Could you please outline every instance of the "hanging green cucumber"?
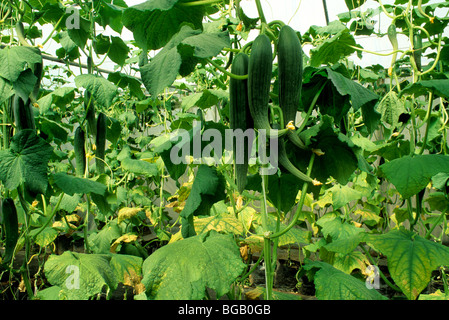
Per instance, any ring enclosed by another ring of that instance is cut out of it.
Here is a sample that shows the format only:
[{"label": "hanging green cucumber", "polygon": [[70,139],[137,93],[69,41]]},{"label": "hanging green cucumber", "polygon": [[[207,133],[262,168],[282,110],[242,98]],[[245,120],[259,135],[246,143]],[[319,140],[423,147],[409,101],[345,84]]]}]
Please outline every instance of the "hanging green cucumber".
[{"label": "hanging green cucumber", "polygon": [[96,153],[96,169],[98,174],[100,174],[104,173],[104,169],[105,165],[104,161],[105,159],[106,135],[107,125],[107,119],[105,115],[106,114],[100,113],[98,116],[97,123],[96,146],[95,155]]},{"label": "hanging green cucumber", "polygon": [[31,103],[29,98],[26,102],[16,94],[13,99],[13,112],[16,132],[27,129],[35,130],[35,126],[34,115]]},{"label": "hanging green cucumber", "polygon": [[[255,128],[259,130],[266,130],[267,137],[274,135],[273,130],[270,125],[269,118],[269,96],[271,84],[272,70],[272,51],[271,42],[267,35],[261,33],[253,42],[249,59],[248,72],[248,96],[250,113],[253,119]],[[276,136],[281,136],[287,133],[288,129],[282,129],[277,132]]]},{"label": "hanging green cucumber", "polygon": [[38,63],[34,64],[34,70],[33,72],[37,79],[37,80],[33,89],[33,90],[30,95],[30,98],[32,102],[36,102],[38,99],[42,79],[43,75],[43,62]]},{"label": "hanging green cucumber", "polygon": [[95,137],[97,132],[97,128],[95,110],[95,106],[92,95],[89,91],[85,90],[84,95],[85,118],[87,121],[87,125],[89,134],[93,137]]},{"label": "hanging green cucumber", "polygon": [[90,56],[88,56],[87,59],[87,70],[89,74],[92,74],[93,72],[93,58]]},{"label": "hanging green cucumber", "polygon": [[422,53],[422,46],[423,46],[422,42],[422,38],[419,32],[415,32],[413,36],[413,55],[418,72],[419,71],[421,71],[422,67],[422,61],[421,63]]},{"label": "hanging green cucumber", "polygon": [[[398,49],[398,44],[397,35],[396,26],[393,22],[389,27],[387,31],[387,35],[391,44],[392,44],[393,50],[393,51],[397,51]],[[389,76],[393,75],[392,74],[394,65],[397,59],[397,52],[395,52],[392,57],[391,64],[389,71]]]},{"label": "hanging green cucumber", "polygon": [[288,157],[286,150],[285,141],[280,139],[279,144],[279,149],[278,160],[279,164],[283,167],[293,175],[299,179],[303,181],[311,183],[315,185],[320,185],[321,183],[311,178],[302,172],[292,164]]},{"label": "hanging green cucumber", "polygon": [[85,140],[85,135],[84,131],[80,125],[75,131],[74,142],[75,164],[76,175],[80,177],[84,176],[85,171],[86,169],[86,163]]},{"label": "hanging green cucumber", "polygon": [[[283,112],[284,126],[289,124],[294,125],[298,108],[300,101],[302,87],[303,67],[302,47],[299,39],[295,31],[290,26],[286,25],[281,28],[279,35],[277,50],[278,61],[279,87],[279,104],[282,111]],[[297,146],[302,149],[306,149],[305,145],[294,130],[288,130],[288,138]]]},{"label": "hanging green cucumber", "polygon": [[2,208],[3,222],[5,238],[5,252],[2,259],[2,264],[8,264],[13,258],[15,249],[19,236],[18,222],[17,211],[14,202],[11,198],[4,198],[2,202]]},{"label": "hanging green cucumber", "polygon": [[18,21],[15,26],[15,28],[19,42],[24,46],[31,47],[31,46],[26,39],[25,34],[24,26],[22,22],[20,21]]},{"label": "hanging green cucumber", "polygon": [[[248,97],[248,81],[231,78],[229,86],[230,96],[230,126],[232,130],[240,129],[244,132],[248,129],[253,127],[253,121],[250,115]],[[234,157],[235,179],[239,194],[243,192],[247,182],[247,175],[249,164],[249,156],[251,151],[248,147],[249,144],[251,147],[254,137],[252,133],[251,136],[248,136],[249,141],[247,143],[243,142],[243,145],[239,146],[234,142],[233,145],[234,149],[233,152]],[[233,62],[231,68],[231,73],[238,75],[244,75],[248,74],[249,57],[244,53],[239,53],[233,58]]]}]

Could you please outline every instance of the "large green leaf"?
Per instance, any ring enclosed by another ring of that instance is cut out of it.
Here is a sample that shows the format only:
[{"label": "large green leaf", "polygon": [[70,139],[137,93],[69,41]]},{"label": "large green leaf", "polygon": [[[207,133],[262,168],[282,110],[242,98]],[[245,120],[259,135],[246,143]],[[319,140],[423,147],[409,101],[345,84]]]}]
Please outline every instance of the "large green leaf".
[{"label": "large green leaf", "polygon": [[192,108],[196,106],[202,109],[206,109],[216,105],[220,100],[224,99],[228,99],[229,94],[226,91],[218,89],[206,89],[201,92],[194,93],[187,96],[182,99],[181,106],[185,112]]},{"label": "large green leaf", "polygon": [[44,114],[52,112],[52,106],[55,105],[59,107],[65,106],[75,99],[75,88],[71,87],[60,87],[44,96],[40,98],[37,102],[39,106],[40,114]]},{"label": "large green leaf", "polygon": [[108,291],[113,290],[118,286],[118,281],[110,264],[111,256],[107,255],[93,254],[86,254],[66,251],[61,255],[50,255],[44,266],[45,275],[50,284],[60,287],[59,295],[59,299],[77,300],[87,300],[102,292],[104,286]]},{"label": "large green leaf", "polygon": [[317,100],[316,103],[320,110],[321,114],[326,114],[332,116],[337,124],[352,107],[355,111],[361,109],[373,109],[375,104],[379,98],[375,93],[349,78],[350,74],[346,68],[339,63],[331,67],[325,67],[319,68],[307,67],[304,71],[304,76],[302,98],[302,110],[308,110],[309,106],[317,93],[317,88],[324,87]]},{"label": "large green leaf", "polygon": [[99,24],[105,27],[108,25],[115,31],[120,34],[121,34],[123,28],[123,24],[122,19],[123,11],[128,7],[124,1],[113,1],[113,3],[108,3],[105,1],[101,1],[100,4],[98,19],[99,20]]},{"label": "large green leaf", "polygon": [[[346,184],[356,168],[357,170],[358,161],[353,149],[354,145],[347,137],[337,131],[334,127],[332,117],[325,115],[320,123],[302,132],[300,136],[307,146],[313,149],[320,149],[324,154],[315,158],[312,176],[318,180],[323,182],[332,176],[341,184]],[[297,159],[307,158],[298,154]]]},{"label": "large green leaf", "polygon": [[377,250],[388,257],[388,269],[395,283],[409,299],[416,299],[420,293],[427,285],[431,278],[431,273],[440,266],[449,266],[449,248],[435,242],[425,239],[410,231],[402,230],[393,230],[386,234],[366,236],[365,241],[370,244]]},{"label": "large green leaf", "polygon": [[177,32],[159,53],[151,60],[149,64],[144,65],[140,70],[143,82],[148,90],[152,95],[157,95],[174,82],[178,74],[186,76],[192,72],[194,67],[201,59],[211,57],[217,55],[225,47],[230,45],[229,34],[218,29],[213,29],[209,27],[205,27],[203,32],[199,29],[194,29],[189,25],[183,25],[178,33]]},{"label": "large green leaf", "polygon": [[115,73],[110,73],[108,76],[108,80],[112,82],[122,89],[129,87],[130,90],[132,94],[133,94],[138,98],[142,100],[146,98],[141,88],[142,87],[142,83],[137,79],[131,76],[118,72],[113,72]]},{"label": "large green leaf", "polygon": [[323,64],[333,64],[337,63],[340,59],[344,58],[355,52],[355,49],[350,46],[357,46],[354,37],[350,33],[348,29],[344,29],[334,36],[330,38],[325,40],[319,45],[311,50],[311,58],[310,62],[312,67],[318,67]]},{"label": "large green leaf", "polygon": [[157,176],[159,172],[157,164],[153,163],[150,163],[143,160],[137,160],[129,158],[126,158],[121,161],[121,165],[124,170],[131,172],[138,175],[143,175],[147,177]]},{"label": "large green leaf", "polygon": [[79,18],[79,25],[76,27],[67,29],[67,32],[70,38],[79,48],[83,49],[85,46],[90,36],[91,31],[90,30],[91,26],[91,22],[88,20],[80,16],[79,10],[75,9],[77,11],[73,14],[77,14]]},{"label": "large green leaf", "polygon": [[118,254],[112,254],[111,256],[110,265],[114,272],[118,281],[126,285],[131,286],[135,288],[140,284],[142,271],[142,267],[143,259],[140,257],[130,255]]},{"label": "large green leaf", "polygon": [[378,110],[381,115],[381,120],[386,123],[393,127],[397,127],[399,122],[399,118],[402,113],[407,113],[403,102],[398,96],[396,92],[391,91],[385,95],[377,107]]},{"label": "large green leaf", "polygon": [[327,192],[331,192],[332,196],[332,200],[333,206],[334,209],[338,209],[346,205],[352,201],[356,201],[361,199],[364,195],[359,191],[354,189],[346,185],[340,185],[338,184],[328,189]]},{"label": "large green leaf", "polygon": [[12,83],[14,90],[18,96],[19,96],[25,101],[27,100],[31,92],[32,92],[37,81],[37,77],[35,76],[30,68],[28,68],[20,74],[17,80]]},{"label": "large green leaf", "polygon": [[106,254],[110,252],[111,245],[113,241],[123,235],[116,219],[114,219],[106,224],[99,232],[91,234],[88,239],[89,244],[91,249],[93,253],[102,254]]},{"label": "large green leaf", "polygon": [[83,87],[89,91],[92,95],[95,101],[99,104],[105,107],[109,107],[112,103],[113,98],[117,95],[117,87],[109,81],[101,76],[90,74],[84,74],[75,77],[75,83],[78,88]]},{"label": "large green leaf", "polygon": [[119,37],[111,36],[111,48],[108,53],[108,57],[114,62],[123,67],[128,56],[130,49],[124,41]]},{"label": "large green leaf", "polygon": [[182,219],[182,234],[185,239],[196,234],[194,229],[193,216],[196,215],[208,215],[213,204],[224,199],[225,195],[224,193],[225,189],[224,178],[217,172],[216,168],[205,165],[200,165],[196,174],[189,197],[188,197],[184,208],[180,215]]},{"label": "large green leaf", "polygon": [[396,188],[405,200],[424,189],[430,181],[432,177],[439,173],[449,173],[449,156],[432,154],[427,155],[405,156],[391,161],[384,164],[380,167],[382,173]]},{"label": "large green leaf", "polygon": [[142,268],[143,277],[142,282],[146,288],[146,294],[149,299],[168,300],[198,300],[204,298],[206,293],[206,287],[215,290],[219,298],[229,292],[231,285],[245,268],[245,264],[241,261],[239,250],[234,240],[233,236],[220,234],[214,231],[210,232],[171,243],[157,250],[144,261]]},{"label": "large green leaf", "polygon": [[133,32],[134,38],[139,46],[145,50],[156,50],[161,48],[167,44],[170,40],[179,30],[180,26],[184,23],[191,23],[194,27],[201,30],[203,17],[205,10],[203,6],[197,6],[191,7],[183,6],[182,4],[189,1],[177,0],[149,0],[145,2],[125,9],[123,16],[123,23],[127,28]]},{"label": "large green leaf", "polygon": [[72,176],[62,172],[60,172],[53,175],[53,178],[56,185],[65,193],[72,196],[75,194],[88,194],[93,193],[101,195],[104,195],[107,189],[107,187],[102,183],[91,180],[84,178]]},{"label": "large green leaf", "polygon": [[383,296],[378,292],[376,290],[367,288],[364,282],[335,268],[331,265],[327,263],[319,261],[309,261],[302,267],[308,270],[315,268],[319,269],[314,275],[314,282],[316,291],[316,295],[319,300],[386,300],[387,298]]},{"label": "large green leaf", "polygon": [[354,239],[358,236],[364,232],[364,229],[358,228],[352,224],[342,221],[340,217],[335,217],[332,213],[324,216],[317,221],[317,224],[322,227],[322,232],[325,237],[330,236],[333,241],[345,239]]},{"label": "large green leaf", "polygon": [[27,129],[20,132],[13,136],[9,150],[0,151],[0,178],[7,189],[12,190],[16,189],[19,185],[24,184],[27,189],[34,193],[43,193],[47,190],[48,180],[47,173],[49,160],[54,149],[44,140],[36,135],[33,130]]},{"label": "large green leaf", "polygon": [[427,94],[431,92],[438,96],[448,99],[449,97],[449,79],[435,79],[433,80],[425,80],[414,83],[409,85],[402,90],[400,94],[414,94],[415,96],[419,96]]},{"label": "large green leaf", "polygon": [[11,83],[2,77],[0,77],[0,105],[14,94],[14,91],[12,86]]},{"label": "large green leaf", "polygon": [[360,84],[344,76],[340,73],[335,71],[330,68],[326,68],[328,75],[328,79],[331,80],[333,84],[338,91],[342,96],[349,95],[352,103],[353,109],[356,111],[365,105],[369,103],[376,102],[379,97],[374,93]]},{"label": "large green leaf", "polygon": [[35,118],[39,120],[39,127],[42,133],[46,134],[48,137],[47,136],[47,141],[49,142],[54,139],[64,142],[67,141],[68,133],[68,131],[63,127],[64,123],[58,122],[42,117],[37,117]]},{"label": "large green leaf", "polygon": [[33,64],[42,62],[42,57],[39,52],[39,50],[34,48],[21,46],[15,46],[13,47],[5,47],[4,49],[0,49],[0,76],[12,82],[17,81],[20,75],[24,70],[25,66]]},{"label": "large green leaf", "polygon": [[279,177],[278,175],[272,175],[268,176],[268,185],[267,196],[270,202],[280,211],[287,213],[295,204],[297,196],[299,191],[302,186],[302,182],[300,181],[294,176],[290,174],[283,174]]}]

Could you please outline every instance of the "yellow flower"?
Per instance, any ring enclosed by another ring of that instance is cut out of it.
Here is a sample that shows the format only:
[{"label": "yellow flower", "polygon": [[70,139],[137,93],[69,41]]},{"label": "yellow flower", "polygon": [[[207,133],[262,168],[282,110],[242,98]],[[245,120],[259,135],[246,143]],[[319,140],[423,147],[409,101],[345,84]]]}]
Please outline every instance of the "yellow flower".
[{"label": "yellow flower", "polygon": [[290,130],[294,130],[296,129],[293,123],[293,121],[291,121],[287,124],[286,128]]},{"label": "yellow flower", "polygon": [[240,22],[237,27],[236,30],[237,31],[242,31],[243,27],[243,26],[242,22]]}]

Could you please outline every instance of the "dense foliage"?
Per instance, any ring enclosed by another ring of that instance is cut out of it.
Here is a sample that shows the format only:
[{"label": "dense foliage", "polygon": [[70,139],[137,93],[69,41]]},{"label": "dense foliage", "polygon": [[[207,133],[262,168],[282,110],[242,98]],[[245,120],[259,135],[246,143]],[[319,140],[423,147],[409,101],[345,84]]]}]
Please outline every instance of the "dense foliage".
[{"label": "dense foliage", "polygon": [[[313,295],[319,299],[447,299],[449,292],[446,281],[449,252],[447,245],[449,192],[448,120],[449,74],[448,2],[431,3],[427,0],[395,0],[393,5],[376,1],[378,9],[360,10],[365,1],[346,1],[348,10],[326,26],[312,26],[302,35],[279,21],[266,21],[260,0],[255,0],[259,17],[248,17],[237,0],[150,0],[130,7],[122,0],[26,0],[1,0],[0,5],[0,102],[2,117],[0,149],[1,235],[1,291],[3,299],[90,299],[94,298],[175,299],[245,298],[264,295],[265,299],[297,299],[301,296],[273,291],[280,263],[279,250],[299,249],[298,258],[281,261],[295,267],[295,292],[305,293],[302,288],[313,283]],[[249,140],[270,150],[270,154],[237,164],[235,149],[226,147],[230,129],[255,128],[256,132]],[[375,55],[356,42],[359,35],[383,38],[391,45],[391,66],[357,66],[350,57]],[[251,279],[263,263],[264,285],[256,288]],[[385,31],[377,26],[379,15],[392,21]],[[126,28],[133,33],[133,41],[125,41],[119,36]],[[57,47],[56,57],[43,52],[49,43]],[[114,70],[104,70],[105,60],[114,62]],[[290,60],[301,45],[305,52]],[[280,158],[270,158],[275,150]]]}]

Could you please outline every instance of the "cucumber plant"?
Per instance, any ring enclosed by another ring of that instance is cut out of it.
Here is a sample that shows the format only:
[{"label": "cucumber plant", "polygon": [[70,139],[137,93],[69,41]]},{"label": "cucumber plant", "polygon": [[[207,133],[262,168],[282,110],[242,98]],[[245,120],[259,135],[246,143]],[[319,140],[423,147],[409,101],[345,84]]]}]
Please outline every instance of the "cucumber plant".
[{"label": "cucumber plant", "polygon": [[[50,1],[0,1],[0,106],[2,126],[0,150],[1,238],[1,296],[6,299],[121,299],[120,288],[126,287],[135,299],[194,299],[262,297],[266,299],[293,298],[274,291],[283,269],[295,265],[292,291],[305,293],[306,284],[314,286],[314,296],[319,299],[412,299],[447,298],[449,254],[447,246],[448,161],[448,51],[446,2],[398,1],[389,6],[377,0],[378,10],[363,10],[364,1],[346,1],[347,8],[326,26],[303,26],[278,20],[268,21],[261,0],[254,0],[258,15],[251,16],[241,0],[165,1],[150,0],[138,5],[117,1],[78,1],[72,16],[70,3]],[[360,46],[358,34],[385,40],[387,51],[373,52]],[[365,59],[383,55],[389,62],[358,63],[353,54]],[[226,138],[239,132],[244,137],[228,151]],[[252,275],[263,265],[264,283],[254,283]],[[133,33],[133,41],[123,41],[124,27]],[[270,164],[258,157],[261,150],[269,151]],[[46,52],[49,44],[56,46],[55,57]]]}]

